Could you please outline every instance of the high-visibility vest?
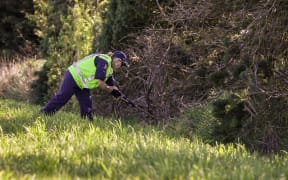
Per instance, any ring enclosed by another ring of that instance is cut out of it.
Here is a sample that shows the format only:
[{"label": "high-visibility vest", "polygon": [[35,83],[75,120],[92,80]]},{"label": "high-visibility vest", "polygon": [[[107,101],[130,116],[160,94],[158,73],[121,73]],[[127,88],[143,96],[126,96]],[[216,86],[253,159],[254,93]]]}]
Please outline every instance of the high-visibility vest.
[{"label": "high-visibility vest", "polygon": [[82,89],[84,88],[91,89],[97,88],[99,86],[98,82],[99,82],[96,78],[95,80],[95,75],[97,67],[95,65],[94,61],[96,57],[97,56],[107,62],[107,65],[105,77],[105,81],[113,74],[113,70],[111,66],[112,62],[112,60],[110,56],[105,54],[92,54],[88,56],[87,56],[71,65],[68,69],[79,88]]}]

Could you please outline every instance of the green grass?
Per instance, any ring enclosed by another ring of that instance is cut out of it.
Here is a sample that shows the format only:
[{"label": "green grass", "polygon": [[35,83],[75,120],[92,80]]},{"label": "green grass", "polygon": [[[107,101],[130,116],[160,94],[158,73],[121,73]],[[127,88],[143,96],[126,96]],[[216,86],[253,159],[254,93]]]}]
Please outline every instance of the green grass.
[{"label": "green grass", "polygon": [[288,155],[284,153],[270,157],[264,157],[254,153],[250,153],[241,145],[222,145],[212,146],[203,143],[199,140],[189,141],[188,139],[169,136],[165,130],[158,129],[123,120],[108,119],[99,117],[92,123],[79,118],[79,114],[60,112],[49,118],[38,113],[39,107],[13,101],[0,99],[0,179],[202,179],[276,179],[288,179]]}]

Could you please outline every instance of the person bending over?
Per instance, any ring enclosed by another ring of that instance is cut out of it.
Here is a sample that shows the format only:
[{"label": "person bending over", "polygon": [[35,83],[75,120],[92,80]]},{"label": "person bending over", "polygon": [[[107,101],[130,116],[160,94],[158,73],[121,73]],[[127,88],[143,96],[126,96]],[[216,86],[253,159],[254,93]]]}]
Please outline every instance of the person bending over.
[{"label": "person bending over", "polygon": [[102,89],[110,93],[117,98],[123,94],[119,90],[114,84],[113,70],[116,70],[124,66],[129,67],[126,54],[121,51],[114,51],[111,57],[110,55],[97,53],[89,55],[71,65],[65,73],[62,82],[58,91],[56,95],[50,99],[46,105],[41,109],[41,112],[47,115],[52,115],[58,111],[61,107],[65,105],[74,94],[79,102],[80,110],[80,114],[82,118],[87,118],[91,121],[93,121],[92,110],[92,99],[90,94],[90,90],[100,87]]}]

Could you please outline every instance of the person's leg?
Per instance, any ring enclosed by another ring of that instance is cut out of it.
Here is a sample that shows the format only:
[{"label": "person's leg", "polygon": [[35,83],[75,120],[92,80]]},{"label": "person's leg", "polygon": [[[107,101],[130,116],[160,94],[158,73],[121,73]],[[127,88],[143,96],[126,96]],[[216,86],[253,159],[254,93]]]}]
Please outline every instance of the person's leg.
[{"label": "person's leg", "polygon": [[80,109],[80,113],[82,118],[87,118],[91,121],[93,121],[92,112],[92,99],[90,95],[90,90],[88,89],[84,89],[80,91],[76,91],[75,96],[76,94],[76,97],[79,103]]},{"label": "person's leg", "polygon": [[67,71],[64,75],[60,88],[55,96],[51,98],[42,110],[42,112],[48,115],[52,115],[53,114],[57,111],[64,105],[66,104],[69,99],[70,99],[77,89],[81,90],[77,87],[77,86],[71,74]]}]

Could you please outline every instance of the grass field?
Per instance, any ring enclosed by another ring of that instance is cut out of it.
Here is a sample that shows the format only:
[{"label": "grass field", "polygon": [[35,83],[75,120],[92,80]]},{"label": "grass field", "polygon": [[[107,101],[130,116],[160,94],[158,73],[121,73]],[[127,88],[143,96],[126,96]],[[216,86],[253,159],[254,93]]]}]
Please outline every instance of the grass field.
[{"label": "grass field", "polygon": [[108,119],[99,117],[92,123],[79,118],[78,112],[72,113],[59,112],[54,117],[47,117],[38,113],[39,107],[0,98],[0,179],[202,179],[270,179],[288,179],[288,155],[284,152],[280,155],[276,155],[269,157],[247,152],[243,145],[223,145],[211,146],[198,140],[191,141],[184,138],[171,136],[166,130],[140,125],[134,121],[115,119]]}]

